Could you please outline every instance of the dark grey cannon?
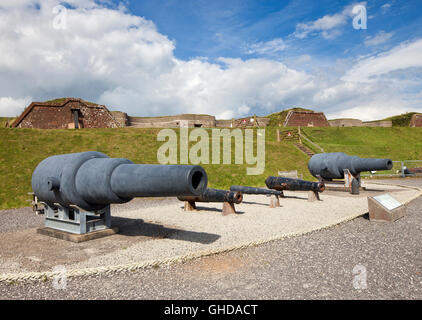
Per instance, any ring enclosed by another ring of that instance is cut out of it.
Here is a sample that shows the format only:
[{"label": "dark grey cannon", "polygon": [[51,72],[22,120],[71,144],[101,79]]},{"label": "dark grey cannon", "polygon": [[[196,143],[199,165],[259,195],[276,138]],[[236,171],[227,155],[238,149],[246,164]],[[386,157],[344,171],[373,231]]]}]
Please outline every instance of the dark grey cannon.
[{"label": "dark grey cannon", "polygon": [[136,164],[127,159],[111,158],[102,153],[92,151],[52,156],[45,159],[35,169],[32,176],[32,189],[39,200],[46,205],[46,227],[48,227],[79,234],[110,227],[110,204],[127,202],[136,197],[157,197],[187,195],[200,195],[207,188],[207,176],[205,171],[201,166]]},{"label": "dark grey cannon", "polygon": [[230,187],[231,192],[232,191],[238,191],[243,193],[244,194],[266,195],[276,195],[281,196],[282,194],[282,192],[281,191],[273,190],[262,188],[251,187],[247,186],[242,186],[234,185]]},{"label": "dark grey cannon", "polygon": [[325,180],[340,179],[344,179],[344,170],[347,169],[354,177],[358,176],[361,172],[368,171],[389,170],[392,168],[393,164],[391,159],[364,158],[360,158],[356,156],[349,156],[342,152],[338,152],[334,153],[322,153],[313,155],[308,163],[308,169],[313,176],[318,178],[320,177]]},{"label": "dark grey cannon", "polygon": [[268,188],[277,190],[281,191],[285,190],[296,191],[311,191],[322,192],[326,189],[324,183],[318,182],[314,182],[297,179],[281,177],[269,176],[265,181]]},{"label": "dark grey cannon", "polygon": [[337,152],[335,153],[326,153],[316,154],[308,161],[308,168],[311,174],[316,177],[321,181],[331,181],[334,179],[344,179],[345,186],[350,188],[352,194],[359,194],[360,180],[360,173],[366,171],[390,170],[393,166],[392,159],[362,158],[355,156],[349,156],[342,152]]},{"label": "dark grey cannon", "polygon": [[196,210],[196,202],[223,202],[222,214],[225,215],[232,213],[236,213],[235,209],[234,204],[238,204],[242,202],[243,196],[241,192],[207,188],[201,195],[197,196],[178,196],[178,199],[185,202],[184,211],[192,211]]},{"label": "dark grey cannon", "polygon": [[280,191],[288,190],[293,191],[309,191],[308,196],[308,201],[312,201],[319,200],[319,194],[325,190],[325,185],[321,182],[314,182],[297,179],[282,177],[269,176],[265,181],[268,188],[273,189]]},{"label": "dark grey cannon", "polygon": [[238,191],[243,193],[244,194],[266,195],[271,197],[270,204],[269,206],[272,208],[280,207],[279,197],[283,197],[284,196],[282,191],[273,190],[262,188],[251,187],[245,186],[239,186],[235,185],[230,187],[231,192],[232,191]]}]

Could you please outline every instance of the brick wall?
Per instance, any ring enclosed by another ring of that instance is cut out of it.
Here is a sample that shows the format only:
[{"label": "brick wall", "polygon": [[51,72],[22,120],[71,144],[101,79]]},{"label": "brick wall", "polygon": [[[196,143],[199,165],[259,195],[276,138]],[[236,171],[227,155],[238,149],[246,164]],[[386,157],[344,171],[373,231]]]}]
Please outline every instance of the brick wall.
[{"label": "brick wall", "polygon": [[412,116],[412,117],[410,121],[410,127],[422,127],[422,114],[415,114],[413,115]]},{"label": "brick wall", "polygon": [[306,126],[325,127],[330,126],[325,116],[322,112],[308,112],[294,111],[290,111],[288,115],[286,117],[286,121],[285,126],[299,126],[306,127]]},{"label": "brick wall", "polygon": [[78,110],[79,127],[84,128],[114,128],[120,126],[105,106],[95,105],[88,105],[84,103],[79,99],[69,99],[61,104],[33,102],[16,121],[13,126],[21,128],[59,129],[74,128],[74,115],[73,110]]},{"label": "brick wall", "polygon": [[384,120],[380,121],[373,121],[363,122],[363,126],[374,127],[392,127],[392,121],[388,120]]},{"label": "brick wall", "polygon": [[330,126],[339,127],[356,127],[363,126],[362,121],[363,120],[355,119],[334,119],[332,120],[328,120]]}]

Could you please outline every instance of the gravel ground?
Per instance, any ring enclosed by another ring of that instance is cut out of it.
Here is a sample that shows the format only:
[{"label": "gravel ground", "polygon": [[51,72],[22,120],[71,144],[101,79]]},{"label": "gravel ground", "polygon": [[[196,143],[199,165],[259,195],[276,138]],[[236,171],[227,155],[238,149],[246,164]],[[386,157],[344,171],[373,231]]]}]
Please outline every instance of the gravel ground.
[{"label": "gravel ground", "polygon": [[[0,298],[5,299],[199,299],[422,299],[422,252],[421,248],[422,234],[422,196],[409,204],[407,213],[405,217],[393,223],[370,222],[365,216],[335,227],[306,235],[269,243],[260,246],[199,259],[183,264],[120,274],[68,279],[66,289],[58,290],[53,287],[52,282],[25,284],[0,284]],[[394,182],[422,187],[422,180],[407,179]],[[355,289],[353,283],[360,279],[361,288]],[[363,270],[366,270],[366,288],[365,286]]]},{"label": "gravel ground", "polygon": [[113,225],[119,227],[120,233],[115,235],[78,244],[37,234],[34,228],[9,232],[0,232],[0,274],[51,271],[56,265],[65,265],[69,271],[161,260],[187,254],[220,250],[274,238],[280,238],[287,235],[303,233],[339,223],[367,212],[367,195],[374,195],[388,191],[402,202],[419,193],[418,191],[391,186],[369,185],[371,191],[362,191],[358,197],[342,192],[324,192],[321,196],[321,201],[307,202],[307,192],[285,192],[287,198],[281,199],[281,208],[268,208],[269,197],[255,195],[245,195],[244,202],[236,206],[238,215],[221,216],[221,203],[197,203],[198,212],[186,212],[182,210],[183,202],[164,199],[158,200],[140,200],[112,208]]},{"label": "gravel ground", "polygon": [[[44,219],[44,215],[35,215],[33,212],[31,207],[25,207],[23,208],[4,210],[0,210],[0,233],[23,230],[43,226]],[[157,198],[145,200],[146,199],[137,198],[127,203],[118,205],[112,205],[113,212],[120,212],[133,210],[141,208],[154,207],[178,203],[179,201],[174,198]]]}]

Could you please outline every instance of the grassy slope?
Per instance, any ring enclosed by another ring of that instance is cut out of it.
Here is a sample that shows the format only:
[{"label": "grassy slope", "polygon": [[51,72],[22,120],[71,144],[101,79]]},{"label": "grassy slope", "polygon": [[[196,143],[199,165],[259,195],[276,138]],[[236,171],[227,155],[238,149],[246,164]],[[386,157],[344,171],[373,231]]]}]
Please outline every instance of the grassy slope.
[{"label": "grassy slope", "polygon": [[[136,163],[157,163],[156,156],[158,148],[164,143],[156,141],[156,136],[160,129],[123,128],[113,129],[55,130],[25,129],[8,129],[0,128],[0,190],[0,209],[12,208],[28,205],[26,201],[30,197],[26,194],[31,191],[30,181],[33,170],[40,161],[51,155],[92,150],[103,152],[112,157],[128,158]],[[289,170],[298,169],[307,179],[311,178],[306,168],[308,158],[289,143],[276,143],[275,128],[268,128],[266,132],[266,165],[264,174],[257,176],[246,176],[246,165],[203,165],[208,174],[210,187],[221,188],[227,188],[233,184],[246,184],[260,186],[265,186],[264,180],[269,175],[276,175],[278,170]]]},{"label": "grassy slope", "polygon": [[9,125],[12,124],[15,118],[11,117],[0,117],[0,128],[4,128],[6,124],[6,122],[9,122]]},{"label": "grassy slope", "polygon": [[362,157],[387,157],[393,160],[411,160],[422,159],[422,128],[396,127],[389,128],[367,127],[336,127],[320,128],[314,127],[312,128],[302,128],[302,131],[315,142],[323,148],[325,152],[334,152],[341,151],[351,155],[356,155]]},{"label": "grassy slope", "polygon": [[[103,152],[112,157],[120,157],[127,158],[137,163],[157,163],[156,157],[157,151],[163,142],[157,142],[156,137],[160,129],[123,128],[115,129],[51,130],[27,129],[10,129],[0,128],[0,197],[0,209],[12,208],[28,205],[26,201],[29,197],[26,193],[31,191],[30,181],[32,172],[39,162],[50,155],[93,150]],[[417,159],[422,159],[422,128],[409,128],[399,127],[387,128],[365,127],[338,127],[315,128],[301,128],[304,133],[328,152],[342,151],[348,154],[364,157],[388,157],[394,160]],[[246,176],[246,164],[240,165],[203,165],[209,176],[209,187],[220,188],[227,188],[233,184],[264,186],[264,180],[269,175],[276,175],[278,170],[297,170],[304,175],[304,179],[313,179],[307,169],[308,158],[290,143],[286,142],[276,143],[276,127],[267,127],[266,132],[266,163],[264,175],[252,176]],[[234,160],[234,148],[232,154]]]},{"label": "grassy slope", "polygon": [[391,120],[393,126],[397,126],[408,127],[410,124],[411,117],[417,112],[409,112],[403,114],[390,117],[389,117],[384,120]]}]

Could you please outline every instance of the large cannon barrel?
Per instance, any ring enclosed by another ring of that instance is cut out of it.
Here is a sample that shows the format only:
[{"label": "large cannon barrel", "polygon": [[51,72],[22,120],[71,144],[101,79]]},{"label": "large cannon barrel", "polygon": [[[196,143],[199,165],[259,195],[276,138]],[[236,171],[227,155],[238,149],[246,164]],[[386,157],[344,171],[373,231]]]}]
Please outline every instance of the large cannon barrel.
[{"label": "large cannon barrel", "polygon": [[195,196],[180,196],[176,197],[181,201],[196,202],[225,202],[238,204],[242,202],[243,197],[241,192],[216,189],[208,188],[201,195]]},{"label": "large cannon barrel", "polygon": [[269,195],[283,195],[282,191],[273,190],[269,189],[252,187],[246,186],[242,186],[234,185],[230,187],[230,191],[238,191],[242,193],[243,194],[250,194]]},{"label": "large cannon barrel", "polygon": [[326,189],[324,183],[318,182],[314,182],[297,179],[281,177],[269,176],[265,181],[268,188],[277,190],[281,191],[285,190],[298,191],[311,191],[322,192]]},{"label": "large cannon barrel", "polygon": [[32,188],[37,198],[52,207],[56,207],[55,203],[65,207],[75,205],[87,211],[94,211],[99,210],[112,203],[124,203],[129,201],[134,197],[152,197],[190,195],[199,195],[207,188],[207,176],[205,171],[201,166],[134,164],[129,159],[111,158],[100,152],[89,151],[85,152],[52,156],[45,159],[39,163],[32,175]]},{"label": "large cannon barrel", "polygon": [[356,156],[349,156],[342,152],[338,152],[334,153],[322,153],[313,155],[308,163],[308,168],[311,174],[316,177],[319,176],[327,180],[336,179],[342,179],[344,176],[344,169],[348,169],[353,176],[357,176],[361,172],[366,171],[389,170],[391,169],[393,165],[392,160],[388,159],[366,158],[360,158]]}]

